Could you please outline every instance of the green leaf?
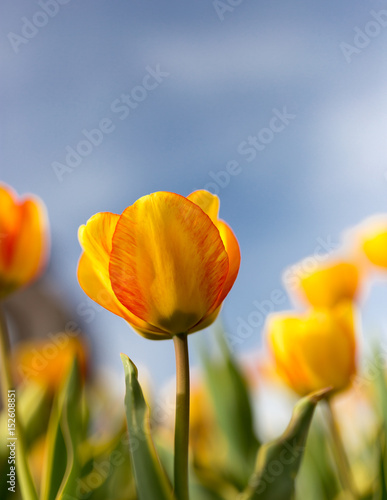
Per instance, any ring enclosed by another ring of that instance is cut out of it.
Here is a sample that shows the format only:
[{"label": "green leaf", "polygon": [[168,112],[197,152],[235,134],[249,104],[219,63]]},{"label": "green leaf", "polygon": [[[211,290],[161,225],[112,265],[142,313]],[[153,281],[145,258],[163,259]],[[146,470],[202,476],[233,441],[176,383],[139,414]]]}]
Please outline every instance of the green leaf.
[{"label": "green leaf", "polygon": [[339,496],[341,490],[341,486],[338,481],[335,465],[332,458],[331,451],[327,444],[325,423],[321,413],[318,412],[314,415],[308,435],[308,445],[306,448],[298,476],[296,487],[296,498],[302,500],[306,498],[313,498],[313,500],[330,500]]},{"label": "green leaf", "polygon": [[139,500],[148,500],[152,499],[163,500],[174,500],[171,486],[165,472],[162,467],[151,437],[149,419],[149,409],[146,404],[141,387],[138,381],[138,377],[137,368],[126,355],[121,354],[121,358],[123,363],[125,372],[126,388],[125,404],[129,436],[130,441],[129,445],[133,471]]},{"label": "green leaf", "polygon": [[[137,499],[133,475],[131,472],[131,463],[129,454],[127,429],[125,424],[125,432],[121,432],[121,435],[116,447],[112,452],[109,458],[110,466],[109,475],[103,485],[98,490],[98,499],[133,500]],[[96,461],[100,464],[100,459]]]},{"label": "green leaf", "polygon": [[385,428],[380,436],[380,440],[378,440],[379,462],[379,475],[377,489],[377,493],[375,497],[378,500],[387,500],[386,462],[386,447]]},{"label": "green leaf", "polygon": [[383,427],[387,433],[387,386],[385,378],[385,374],[384,369],[379,367],[380,361],[378,361],[377,356],[378,352],[375,352],[375,359],[371,366],[372,368],[376,366],[377,368],[376,370],[375,383],[378,399],[379,407],[379,411],[381,415]]},{"label": "green leaf", "polygon": [[44,466],[42,478],[41,500],[55,500],[56,497],[65,473],[67,461],[67,453],[62,431],[60,425],[60,414],[58,402],[56,399],[54,402],[48,427],[47,436],[47,447],[48,449]]},{"label": "green leaf", "polygon": [[379,468],[380,472],[379,477],[378,493],[377,500],[387,500],[387,476],[386,472],[387,468],[387,458],[386,454],[387,444],[387,386],[383,366],[380,366],[379,350],[376,346],[374,349],[374,359],[371,365],[372,369],[376,367],[376,374],[374,381],[379,409],[382,429],[381,429],[378,449],[379,455]]},{"label": "green leaf", "polygon": [[[49,397],[46,389],[39,385],[31,383],[19,389],[17,396],[17,408],[20,422],[23,427],[26,446],[30,447],[34,440],[41,435],[46,428],[50,409]],[[0,434],[0,461],[6,458],[8,451],[6,444],[6,435]],[[8,413],[3,408],[0,414],[0,429],[5,429],[7,426]]]},{"label": "green leaf", "polygon": [[255,459],[259,444],[254,431],[253,416],[248,387],[246,380],[228,348],[223,332],[219,331],[217,336],[222,355],[221,360],[215,360],[208,354],[208,350],[202,349],[201,355],[204,367],[206,381],[214,407],[217,421],[222,433],[226,439],[228,446],[228,476],[233,478],[235,484],[242,490],[253,470]]},{"label": "green leaf", "polygon": [[294,409],[292,418],[287,428],[281,437],[274,441],[266,444],[261,447],[258,453],[255,470],[244,493],[240,496],[240,500],[293,500],[295,492],[295,479],[300,467],[310,424],[317,404],[329,391],[324,390],[312,394],[300,400]]},{"label": "green leaf", "polygon": [[30,383],[20,389],[18,397],[18,409],[20,417],[20,421],[24,429],[24,433],[27,447],[29,447],[39,435],[40,435],[46,430],[50,412],[50,400],[47,388],[45,388],[38,384]]},{"label": "green leaf", "polygon": [[43,476],[41,500],[49,500],[76,497],[77,480],[81,473],[81,466],[79,458],[78,448],[84,436],[83,405],[83,384],[81,380],[78,362],[75,358],[66,381],[53,406],[48,429],[48,451]]},{"label": "green leaf", "polygon": [[76,496],[77,480],[80,476],[81,470],[81,465],[78,450],[78,448],[84,436],[83,401],[83,384],[81,380],[79,365],[77,359],[74,360],[65,389],[61,406],[61,427],[66,447],[67,455],[67,465],[65,475],[58,494],[58,498]]}]

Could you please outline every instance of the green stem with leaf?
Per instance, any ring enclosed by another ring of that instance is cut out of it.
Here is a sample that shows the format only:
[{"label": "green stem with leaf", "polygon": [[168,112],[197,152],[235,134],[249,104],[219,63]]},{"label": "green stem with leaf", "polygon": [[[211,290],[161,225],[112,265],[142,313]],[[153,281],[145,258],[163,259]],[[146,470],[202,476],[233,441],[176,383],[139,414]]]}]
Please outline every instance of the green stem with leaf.
[{"label": "green stem with leaf", "polygon": [[[17,403],[16,401],[15,420],[16,434],[15,438],[16,444],[16,469],[17,479],[20,484],[21,495],[24,500],[38,500],[38,496],[36,490],[29,467],[27,456],[27,449],[24,437],[24,433],[18,415]],[[12,379],[12,375],[10,363],[10,352],[8,331],[5,318],[0,305],[0,361],[1,365],[0,372],[0,379],[3,407],[7,412],[8,402],[8,391],[13,390],[15,387]]]},{"label": "green stem with leaf", "polygon": [[190,389],[189,368],[188,343],[187,334],[181,334],[173,336],[175,350],[176,364],[176,406],[175,429],[174,480],[174,487],[177,500],[189,500],[188,483],[188,456],[189,434]]}]

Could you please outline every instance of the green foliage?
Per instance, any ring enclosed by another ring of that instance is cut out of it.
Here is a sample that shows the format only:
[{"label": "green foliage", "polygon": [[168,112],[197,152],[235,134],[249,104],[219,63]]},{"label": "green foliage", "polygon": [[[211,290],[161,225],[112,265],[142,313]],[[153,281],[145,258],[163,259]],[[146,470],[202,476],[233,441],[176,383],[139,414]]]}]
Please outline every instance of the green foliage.
[{"label": "green foliage", "polygon": [[228,447],[228,469],[225,473],[239,489],[243,489],[253,469],[259,443],[254,430],[253,415],[247,382],[238,365],[231,354],[222,332],[218,332],[217,336],[222,355],[221,359],[215,360],[208,354],[207,350],[202,349],[201,355],[204,368],[204,375],[213,404],[218,424],[226,440]]},{"label": "green foliage", "polygon": [[66,382],[53,405],[47,438],[48,452],[46,458],[44,480],[43,478],[41,500],[49,500],[76,497],[77,493],[77,481],[80,477],[81,469],[80,455],[78,451],[81,443],[85,436],[85,430],[82,412],[83,384],[81,380],[78,363],[74,360]]},{"label": "green foliage", "polygon": [[295,492],[295,479],[300,467],[306,444],[309,427],[318,401],[326,395],[327,391],[320,391],[302,399],[295,407],[291,421],[288,427],[280,438],[261,447],[258,453],[255,471],[250,479],[249,484],[240,500],[293,500]]},{"label": "green foliage", "polygon": [[149,409],[146,404],[137,376],[137,369],[128,357],[122,354],[121,356],[125,371],[126,389],[125,405],[129,436],[129,446],[133,471],[136,481],[138,500],[148,500],[152,499],[165,500],[173,500],[172,488],[162,467],[151,437],[151,432],[149,422]]},{"label": "green foliage", "polygon": [[338,496],[341,488],[339,484],[333,460],[327,440],[326,424],[324,426],[323,415],[317,410],[313,418],[308,435],[308,444],[305,450],[303,460],[297,477],[296,486],[296,496],[297,500],[303,500],[306,498],[313,498],[313,500],[330,500]]}]

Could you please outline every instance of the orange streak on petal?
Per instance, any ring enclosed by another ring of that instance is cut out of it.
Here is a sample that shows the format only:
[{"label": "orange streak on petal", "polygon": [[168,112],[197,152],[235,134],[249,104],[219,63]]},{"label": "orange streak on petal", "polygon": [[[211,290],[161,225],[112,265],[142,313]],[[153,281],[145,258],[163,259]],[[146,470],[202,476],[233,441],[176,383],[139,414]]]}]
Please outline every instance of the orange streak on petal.
[{"label": "orange streak on petal", "polygon": [[237,277],[240,268],[241,256],[238,241],[230,227],[222,220],[218,220],[216,224],[229,258],[229,270],[221,293],[216,304],[221,304],[231,289]]},{"label": "orange streak on petal", "polygon": [[235,281],[239,271],[241,256],[238,242],[231,228],[222,220],[218,219],[219,205],[219,198],[206,190],[197,190],[189,195],[187,198],[199,206],[211,219],[218,229],[229,258],[229,267],[228,274],[221,293],[218,298],[217,304],[220,306],[232,287]]}]

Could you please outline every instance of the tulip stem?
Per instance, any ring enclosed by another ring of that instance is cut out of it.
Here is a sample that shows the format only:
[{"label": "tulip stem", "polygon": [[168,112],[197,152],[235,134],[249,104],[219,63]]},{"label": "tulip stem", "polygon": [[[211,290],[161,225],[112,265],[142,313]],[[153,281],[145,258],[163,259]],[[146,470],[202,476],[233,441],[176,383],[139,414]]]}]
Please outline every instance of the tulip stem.
[{"label": "tulip stem", "polygon": [[327,417],[328,423],[330,430],[332,439],[332,443],[340,480],[343,488],[346,492],[350,494],[353,499],[359,498],[354,484],[350,466],[337,423],[330,398],[326,399]]},{"label": "tulip stem", "polygon": [[174,487],[177,500],[189,500],[188,481],[188,455],[189,433],[190,388],[189,369],[188,343],[187,334],[173,335],[175,351],[176,363],[176,402],[174,464]]},{"label": "tulip stem", "polygon": [[10,353],[8,333],[6,325],[4,315],[0,309],[0,356],[1,362],[0,371],[1,383],[2,401],[4,410],[6,410],[8,403],[8,391],[14,389],[14,385],[13,385],[10,366],[9,359],[9,351]]},{"label": "tulip stem", "polygon": [[[15,405],[11,410],[15,424],[15,430],[10,429],[9,433],[17,434],[9,437],[8,442],[10,444],[15,443],[16,447],[15,453],[16,457],[16,469],[17,479],[20,483],[21,496],[23,500],[38,500],[38,496],[36,490],[29,467],[27,455],[27,449],[24,437],[24,432],[20,422],[20,418],[18,413],[17,400],[16,398]],[[12,373],[10,365],[10,347],[9,336],[6,321],[0,305],[0,361],[1,365],[0,374],[0,381],[2,396],[3,408],[4,412],[8,412],[8,399],[9,391],[14,391],[15,387],[12,378]]]}]

